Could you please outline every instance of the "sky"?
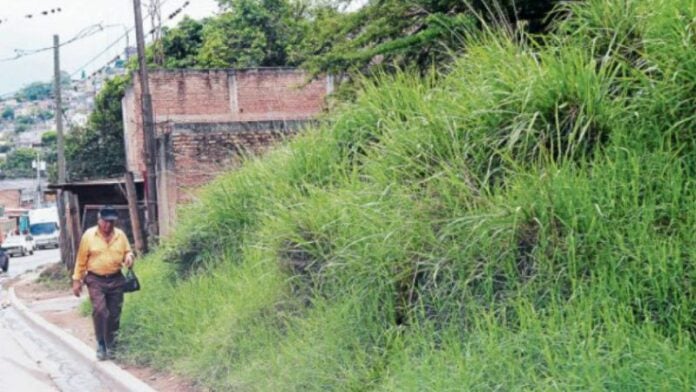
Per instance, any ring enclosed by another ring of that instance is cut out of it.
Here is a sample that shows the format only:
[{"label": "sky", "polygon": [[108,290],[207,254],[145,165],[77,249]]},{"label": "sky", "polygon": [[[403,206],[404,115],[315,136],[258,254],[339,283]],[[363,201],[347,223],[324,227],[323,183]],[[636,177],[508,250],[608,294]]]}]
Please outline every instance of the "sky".
[{"label": "sky", "polygon": [[[61,47],[61,69],[79,78],[83,68],[87,75],[101,67],[123,51],[126,44],[123,30],[134,26],[133,0],[0,0],[0,96],[13,92],[25,85],[35,81],[51,81],[53,76],[53,51],[49,50],[13,61],[2,61],[16,55],[15,49],[26,51],[53,46],[53,35],[58,34],[62,43],[69,40],[85,29],[98,24],[106,27],[102,30],[92,27],[92,31],[99,31],[93,35]],[[186,0],[160,0],[163,25],[176,25],[186,14],[196,19],[213,15],[218,12],[217,0],[189,0],[189,5],[172,20],[168,20],[168,15],[184,4]],[[146,33],[152,28],[146,6],[149,0],[142,0],[143,4],[144,29]],[[135,34],[134,30],[129,33],[130,46],[135,46]],[[97,57],[106,47],[117,41],[122,37],[112,48]],[[60,12],[50,13],[51,9],[61,8]],[[48,15],[41,15],[41,11],[49,11]],[[26,14],[34,14],[32,18],[26,18]]]}]

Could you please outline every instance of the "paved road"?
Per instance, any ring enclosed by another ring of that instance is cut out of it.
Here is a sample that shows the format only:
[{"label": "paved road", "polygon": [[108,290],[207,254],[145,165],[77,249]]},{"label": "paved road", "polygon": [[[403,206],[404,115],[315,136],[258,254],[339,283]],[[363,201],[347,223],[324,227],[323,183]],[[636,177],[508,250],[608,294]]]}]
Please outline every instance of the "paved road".
[{"label": "paved road", "polygon": [[[99,378],[92,365],[71,353],[67,352],[52,338],[25,321],[18,311],[7,303],[8,292],[0,288],[0,388],[3,392],[28,391],[110,391],[103,385],[109,385]],[[60,253],[56,250],[39,250],[32,256],[11,258],[9,276],[0,276],[0,287],[2,282],[45,264],[58,261]]]},{"label": "paved road", "polygon": [[57,249],[50,249],[46,250],[36,250],[33,255],[10,257],[10,265],[7,273],[10,278],[18,276],[28,271],[35,269],[40,266],[50,263],[56,262],[60,260],[60,251]]}]

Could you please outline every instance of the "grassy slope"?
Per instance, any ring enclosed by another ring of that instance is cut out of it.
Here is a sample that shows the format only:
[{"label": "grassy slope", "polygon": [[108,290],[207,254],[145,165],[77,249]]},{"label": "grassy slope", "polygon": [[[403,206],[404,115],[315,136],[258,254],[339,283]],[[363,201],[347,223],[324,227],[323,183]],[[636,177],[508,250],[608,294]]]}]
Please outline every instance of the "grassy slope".
[{"label": "grassy slope", "polygon": [[696,153],[696,54],[694,50],[696,5],[690,0],[592,0],[573,6],[574,14],[543,47],[528,47],[495,32],[469,37],[470,48],[444,77],[422,80],[407,74],[367,82],[357,102],[336,114],[328,123],[206,188],[197,204],[182,211],[176,234],[140,266],[144,291],[128,298],[123,324],[129,358],[172,369],[219,390],[305,390],[620,389],[687,390],[696,386],[694,334],[695,299]]}]

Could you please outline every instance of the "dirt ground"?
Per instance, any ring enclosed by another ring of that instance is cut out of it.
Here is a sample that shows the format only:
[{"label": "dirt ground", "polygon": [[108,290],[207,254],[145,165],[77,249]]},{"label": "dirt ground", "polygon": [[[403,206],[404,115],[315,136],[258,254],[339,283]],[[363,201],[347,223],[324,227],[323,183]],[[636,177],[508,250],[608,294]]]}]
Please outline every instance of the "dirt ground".
[{"label": "dirt ground", "polygon": [[[82,317],[79,310],[81,302],[87,297],[86,289],[83,289],[83,295],[79,298],[74,297],[70,292],[66,282],[65,290],[57,289],[55,284],[48,285],[41,283],[37,283],[35,278],[14,281],[15,294],[26,306],[49,322],[78,338],[90,346],[95,346],[94,332],[91,317]],[[156,371],[150,368],[130,365],[116,361],[120,367],[142,380],[158,391],[197,392],[206,390],[196,386],[190,381],[172,374]]]}]

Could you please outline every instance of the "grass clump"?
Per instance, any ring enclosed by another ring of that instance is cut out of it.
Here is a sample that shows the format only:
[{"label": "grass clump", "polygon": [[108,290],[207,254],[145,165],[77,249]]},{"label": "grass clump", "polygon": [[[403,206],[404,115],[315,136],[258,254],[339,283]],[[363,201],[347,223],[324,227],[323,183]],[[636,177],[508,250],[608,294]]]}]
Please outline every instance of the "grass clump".
[{"label": "grass clump", "polygon": [[37,283],[46,288],[52,290],[64,290],[70,286],[71,278],[68,271],[63,263],[59,262],[57,263],[50,264],[41,270],[37,279],[36,280]]},{"label": "grass clump", "polygon": [[696,152],[692,130],[696,129],[694,23],[696,8],[691,1],[573,1],[560,10],[568,15],[542,45],[525,43],[500,32],[477,33],[467,37],[468,47],[446,75],[416,76],[407,72],[365,81],[356,102],[341,109],[322,126],[224,176],[203,191],[199,201],[182,212],[177,230],[161,249],[140,263],[139,274],[146,289],[128,297],[123,320],[123,337],[130,359],[180,372],[216,390],[636,390],[690,390],[696,383],[691,364],[696,362],[695,240]]}]

